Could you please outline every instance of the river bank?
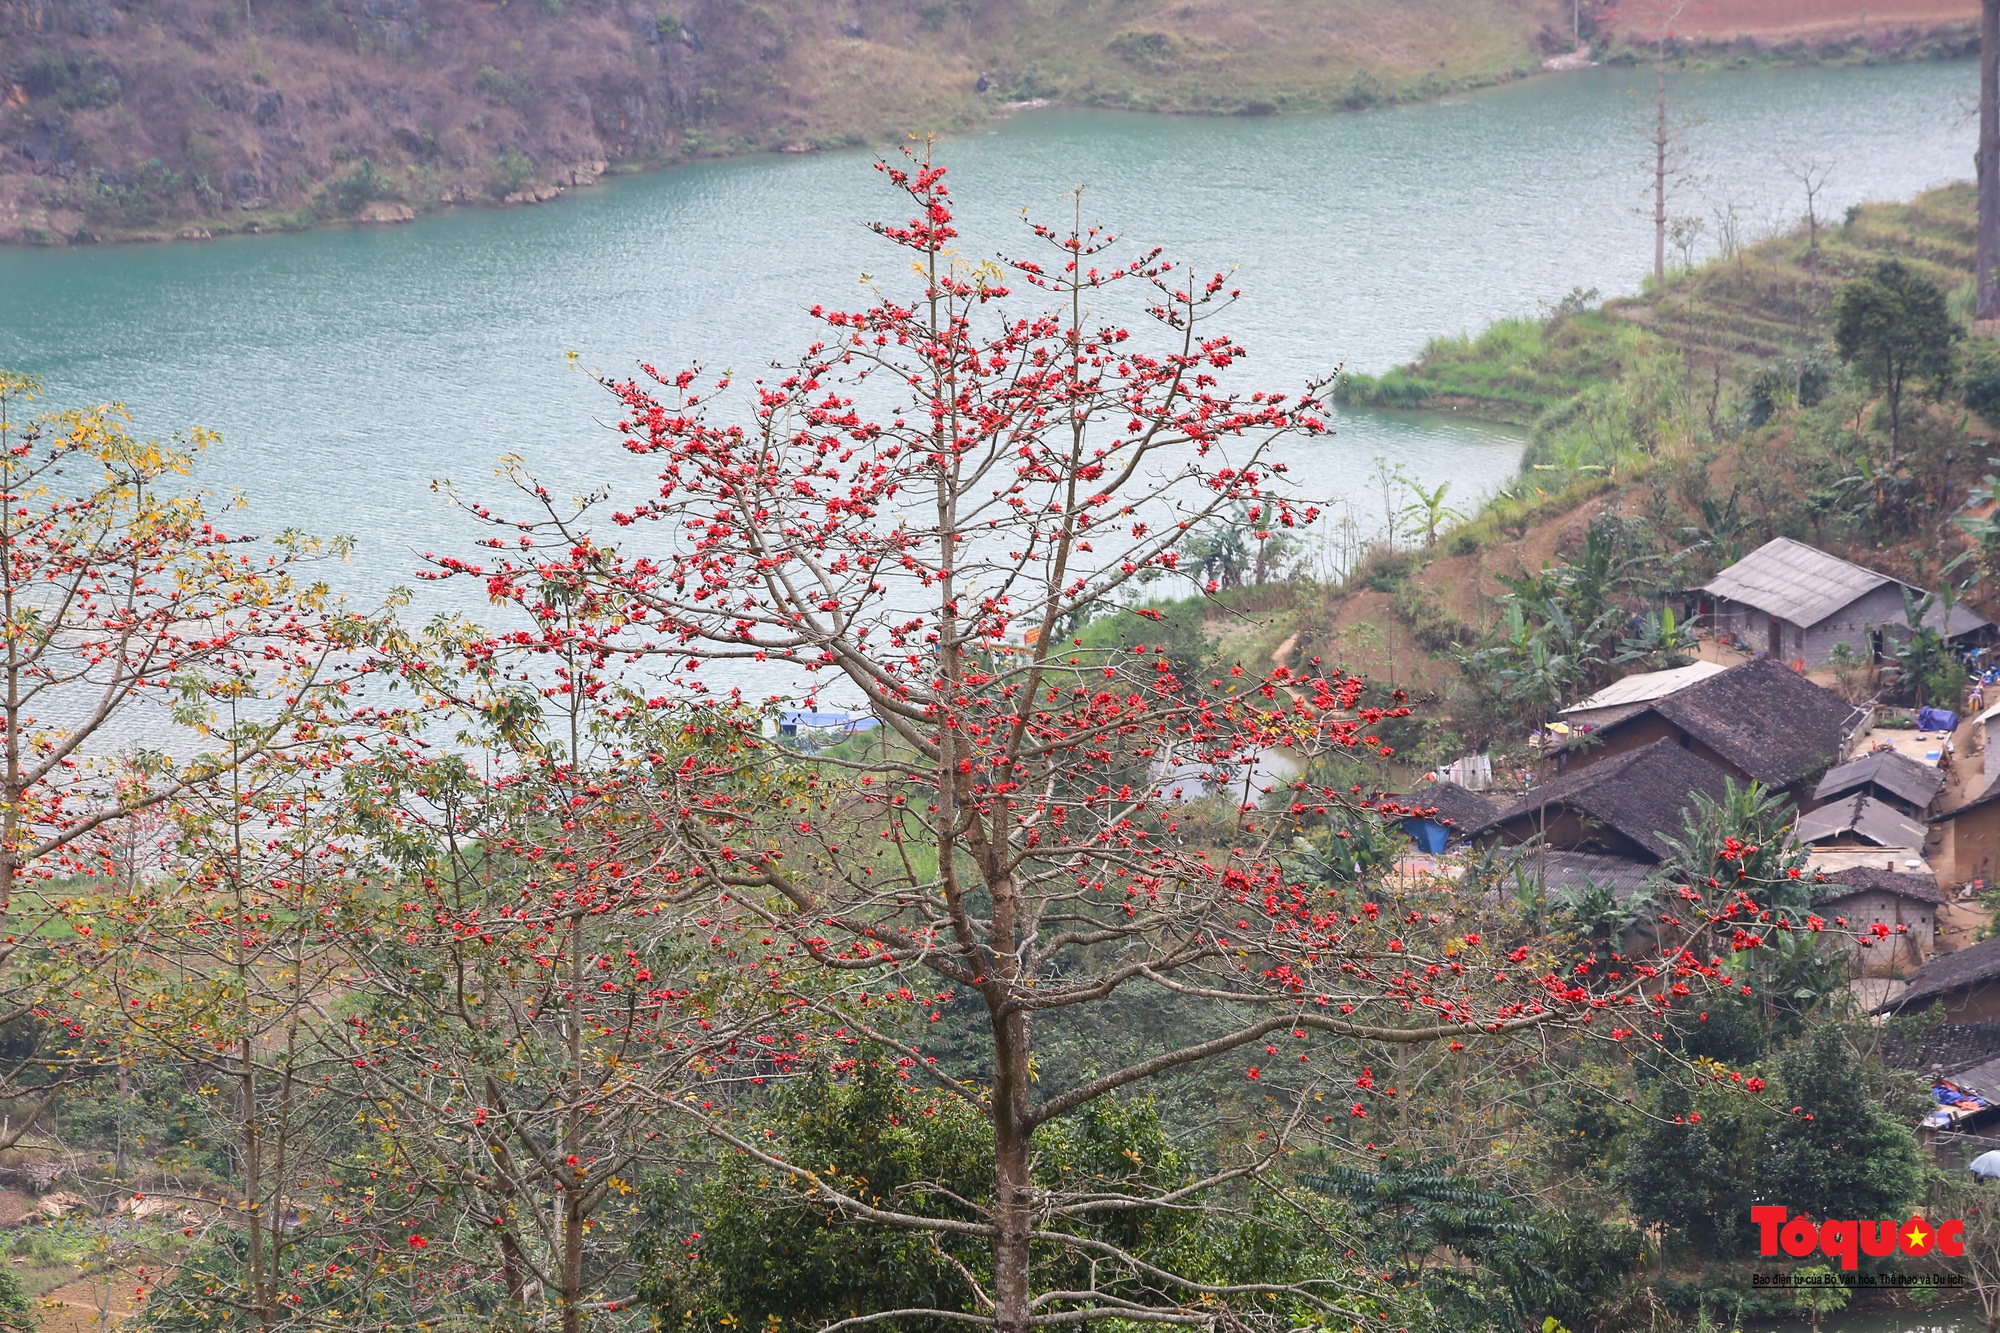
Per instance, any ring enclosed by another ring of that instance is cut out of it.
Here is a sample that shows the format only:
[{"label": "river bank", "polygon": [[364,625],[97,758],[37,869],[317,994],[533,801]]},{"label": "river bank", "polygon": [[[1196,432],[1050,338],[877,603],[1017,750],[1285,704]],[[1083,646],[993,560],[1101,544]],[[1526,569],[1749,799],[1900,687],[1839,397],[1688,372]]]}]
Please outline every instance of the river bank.
[{"label": "river bank", "polygon": [[[760,154],[797,155],[899,142],[909,131],[967,133],[1026,104],[1250,117],[1378,109],[1434,100],[1535,76],[1571,39],[1555,4],[1406,0],[1310,16],[1274,2],[1167,9],[1163,0],[995,16],[974,8],[858,8],[843,17],[794,0],[746,11],[703,3],[635,27],[604,0],[545,0],[541,8],[464,9],[457,0],[411,0],[404,19],[376,6],[327,30],[267,17],[253,32],[220,0],[198,0],[190,32],[146,39],[109,4],[50,36],[21,29],[13,58],[0,63],[0,244],[58,246],[393,224],[450,208],[541,206],[612,177]],[[1905,21],[1896,2],[1854,21],[1799,30],[1790,6],[1729,0],[1745,22],[1671,43],[1677,72],[1951,59],[1974,49],[1971,24],[1948,16],[1964,0],[1928,0]],[[1651,58],[1638,38],[1596,13],[1587,34],[1597,60],[1618,65]],[[17,6],[0,0],[0,37]]]}]

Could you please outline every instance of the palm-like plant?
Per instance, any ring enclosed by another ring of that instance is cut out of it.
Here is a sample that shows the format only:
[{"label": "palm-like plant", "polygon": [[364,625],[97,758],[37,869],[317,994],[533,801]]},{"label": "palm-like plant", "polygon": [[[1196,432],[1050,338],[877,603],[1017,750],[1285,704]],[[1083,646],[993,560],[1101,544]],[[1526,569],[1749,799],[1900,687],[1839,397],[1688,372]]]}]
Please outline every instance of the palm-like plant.
[{"label": "palm-like plant", "polygon": [[1445,481],[1428,490],[1413,479],[1405,478],[1405,483],[1415,499],[1401,510],[1399,515],[1408,531],[1421,533],[1427,549],[1435,546],[1442,529],[1453,523],[1462,522],[1468,515],[1444,501],[1452,483]]}]

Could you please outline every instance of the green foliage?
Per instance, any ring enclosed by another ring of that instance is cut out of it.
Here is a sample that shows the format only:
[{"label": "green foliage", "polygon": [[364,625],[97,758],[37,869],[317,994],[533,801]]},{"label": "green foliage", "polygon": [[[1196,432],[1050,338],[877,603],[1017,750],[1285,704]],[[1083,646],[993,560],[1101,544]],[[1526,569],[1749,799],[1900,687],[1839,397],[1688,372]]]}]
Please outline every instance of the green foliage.
[{"label": "green foliage", "polygon": [[[635,1251],[644,1272],[637,1291],[665,1329],[728,1330],[770,1326],[805,1327],[872,1311],[919,1308],[972,1312],[977,1304],[965,1278],[990,1281],[990,1248],[980,1239],[845,1223],[810,1194],[735,1154],[725,1154],[707,1168],[647,1180]],[[982,1110],[956,1097],[910,1083],[878,1051],[862,1051],[849,1078],[816,1073],[778,1091],[749,1135],[786,1160],[812,1166],[885,1209],[973,1222],[990,1203],[994,1177],[991,1128]],[[1056,1222],[1154,1261],[1215,1280],[1261,1281],[1324,1273],[1329,1258],[1304,1238],[1244,1207],[1234,1220],[1207,1217],[1197,1210],[1136,1208],[1099,1213],[1090,1223]],[[1141,1197],[1191,1180],[1192,1164],[1169,1142],[1151,1102],[1104,1100],[1036,1132],[1036,1185],[1064,1197]],[[949,1321],[910,1318],[881,1325],[906,1330],[956,1328]],[[1048,1272],[1052,1289],[1081,1289],[1090,1274]],[[1116,1292],[1125,1282],[1103,1271],[1098,1278]],[[1051,1253],[1037,1258],[1045,1266],[1064,1262]]]},{"label": "green foliage", "polygon": [[[243,1327],[242,1314],[249,1297],[249,1237],[242,1228],[226,1225],[213,1227],[161,1285],[151,1293],[141,1311],[119,1326],[139,1333],[223,1333]],[[370,1271],[380,1260],[351,1253],[343,1243],[305,1231],[292,1234],[284,1243],[272,1270],[276,1282],[268,1298],[304,1326],[332,1327],[370,1307]]]},{"label": "green foliage", "polygon": [[1779,1057],[1778,1066],[1789,1100],[1803,1109],[1777,1118],[1755,1176],[1766,1198],[1781,1200],[1792,1210],[1820,1217],[1849,1218],[1902,1217],[1921,1189],[1923,1178],[1918,1148],[1912,1132],[1872,1095],[1866,1070],[1850,1049],[1841,1027],[1829,1023]]},{"label": "green foliage", "polygon": [[1216,647],[1203,626],[1211,605],[1205,598],[1195,597],[1132,610],[1117,610],[1095,616],[1077,634],[1083,654],[1095,655],[1144,644],[1151,648],[1162,648],[1174,674],[1185,683],[1201,682],[1216,664]]},{"label": "green foliage", "polygon": [[534,170],[534,161],[518,149],[508,148],[497,155],[493,163],[492,193],[503,196],[520,190],[532,177]]},{"label": "green foliage", "polygon": [[1963,691],[1969,677],[1938,628],[1926,623],[1939,603],[1938,593],[1918,595],[1906,588],[1903,593],[1906,625],[1904,633],[1893,638],[1891,646],[1903,691],[1918,708],[1933,703],[1952,704]]},{"label": "green foliage", "polygon": [[1888,403],[1892,446],[1900,440],[1900,403],[1906,389],[1924,383],[1940,388],[1952,375],[1955,345],[1962,332],[1948,312],[1944,289],[1898,259],[1884,259],[1842,290],[1835,303],[1835,344],[1843,360],[1849,362]]},{"label": "green foliage", "polygon": [[0,1333],[35,1333],[43,1326],[36,1312],[36,1304],[30,1299],[19,1275],[9,1266],[0,1265]]},{"label": "green foliage", "polygon": [[122,96],[122,86],[115,69],[106,61],[73,53],[43,52],[30,60],[20,77],[20,84],[30,96],[51,98],[62,108],[75,110],[93,109],[114,105]]},{"label": "green foliage", "polygon": [[[935,1249],[926,1234],[890,1228],[843,1226],[837,1218],[738,1155],[727,1155],[701,1175],[656,1178],[645,1185],[641,1227],[634,1247],[644,1272],[638,1291],[668,1329],[760,1328],[773,1319],[804,1326],[882,1309],[919,1308],[971,1309],[973,1298],[952,1260],[983,1274],[984,1246],[946,1239]],[[981,1112],[954,1097],[912,1091],[870,1057],[848,1081],[817,1075],[774,1097],[768,1124],[784,1129],[783,1154],[861,1189],[886,1208],[973,1220],[973,1209],[993,1188],[991,1132]],[[930,1321],[902,1326],[931,1329]]]},{"label": "green foliage", "polygon": [[[1444,1328],[1507,1327],[1552,1313],[1586,1327],[1595,1311],[1615,1302],[1643,1255],[1643,1239],[1635,1229],[1572,1210],[1534,1216],[1509,1196],[1436,1163],[1399,1155],[1368,1169],[1338,1165],[1302,1175],[1302,1184],[1342,1201],[1353,1216],[1365,1254],[1398,1284],[1421,1292]],[[1459,1255],[1465,1262],[1451,1263],[1445,1255]]]},{"label": "green foliage", "polygon": [[1964,404],[1990,422],[2000,420],[2000,347],[1988,340],[1979,340],[1971,344],[1957,374],[1957,380]]},{"label": "green foliage", "polygon": [[1812,1328],[1818,1330],[1823,1315],[1845,1307],[1851,1296],[1850,1290],[1841,1282],[1838,1274],[1823,1264],[1814,1264],[1793,1271],[1792,1297],[1796,1305],[1809,1314]]},{"label": "green foliage", "polygon": [[1303,547],[1300,539],[1287,531],[1269,525],[1265,511],[1254,510],[1248,502],[1239,502],[1225,515],[1183,540],[1180,549],[1184,569],[1212,592],[1261,585],[1278,576]]},{"label": "green foliage", "polygon": [[1755,1240],[1748,1209],[1759,1197],[1756,1173],[1772,1113],[1763,1100],[1746,1097],[1740,1089],[1704,1084],[1692,1090],[1669,1080],[1656,1087],[1643,1128],[1627,1143],[1626,1156],[1612,1177],[1640,1221],[1663,1225],[1698,1255],[1725,1259],[1745,1253]]},{"label": "green foliage", "polygon": [[483,97],[493,104],[524,110],[532,106],[539,96],[531,74],[525,70],[503,71],[492,66],[482,66],[473,77],[473,88]]},{"label": "green foliage", "polygon": [[369,158],[363,157],[351,163],[327,183],[323,197],[330,208],[338,215],[351,216],[371,201],[390,196],[394,189],[392,180],[377,168]]}]

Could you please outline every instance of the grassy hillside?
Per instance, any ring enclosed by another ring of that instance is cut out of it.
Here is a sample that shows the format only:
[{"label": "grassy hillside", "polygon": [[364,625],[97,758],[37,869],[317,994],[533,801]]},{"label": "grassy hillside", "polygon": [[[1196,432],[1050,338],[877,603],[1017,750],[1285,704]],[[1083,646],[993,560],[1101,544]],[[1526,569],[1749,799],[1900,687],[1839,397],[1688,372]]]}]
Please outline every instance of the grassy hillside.
[{"label": "grassy hillside", "polygon": [[[1369,107],[1517,77],[1568,45],[1569,7],[1556,0],[670,0],[0,0],[0,242],[53,244],[306,226],[362,215],[386,221],[454,202],[537,203],[616,171],[752,151],[809,151],[967,125],[1015,100],[1226,114]],[[1941,54],[1964,43],[1927,27],[1877,25],[1856,58]],[[1628,22],[1600,2],[1582,8],[1603,58],[1629,58]],[[1783,36],[1770,49],[1815,59],[1850,51],[1851,32],[1809,51]]]},{"label": "grassy hillside", "polygon": [[[1377,378],[1358,376],[1342,391],[1348,402],[1379,406],[1454,405],[1465,412],[1534,426],[1522,474],[1474,517],[1427,548],[1378,548],[1347,581],[1300,610],[1298,650],[1343,655],[1366,669],[1451,698],[1460,683],[1456,649],[1475,647],[1497,631],[1509,596],[1501,577],[1531,574],[1574,557],[1592,524],[1610,516],[1640,532],[1658,570],[1684,588],[1773,536],[1791,536],[1926,587],[1972,540],[1955,522],[1993,467],[2000,431],[1961,400],[2000,351],[1983,336],[1963,339],[1960,380],[1907,412],[1900,451],[1889,451],[1879,402],[1840,365],[1831,348],[1833,303],[1840,288],[1880,259],[1896,257],[1939,284],[1962,321],[1971,310],[1974,206],[1972,186],[1960,183],[1903,203],[1866,205],[1821,225],[1816,248],[1805,225],[1670,277],[1640,297],[1601,304],[1574,298],[1543,318],[1505,321],[1478,335],[1434,340],[1418,361]],[[1988,616],[2000,611],[2000,579],[1990,570],[1964,597]]]}]

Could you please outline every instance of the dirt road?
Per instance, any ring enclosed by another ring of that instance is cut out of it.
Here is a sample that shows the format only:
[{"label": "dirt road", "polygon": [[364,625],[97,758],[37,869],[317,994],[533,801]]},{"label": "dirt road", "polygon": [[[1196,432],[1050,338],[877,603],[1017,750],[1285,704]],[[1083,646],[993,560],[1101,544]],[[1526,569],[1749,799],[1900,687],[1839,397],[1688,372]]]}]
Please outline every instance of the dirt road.
[{"label": "dirt road", "polygon": [[[1718,40],[1747,36],[1769,39],[1825,37],[1873,29],[1920,28],[1976,23],[1980,9],[1979,0],[1689,0],[1671,30],[1681,37]],[[1629,0],[1618,6],[1618,30],[1629,39],[1648,31],[1657,23],[1658,0]]]}]

